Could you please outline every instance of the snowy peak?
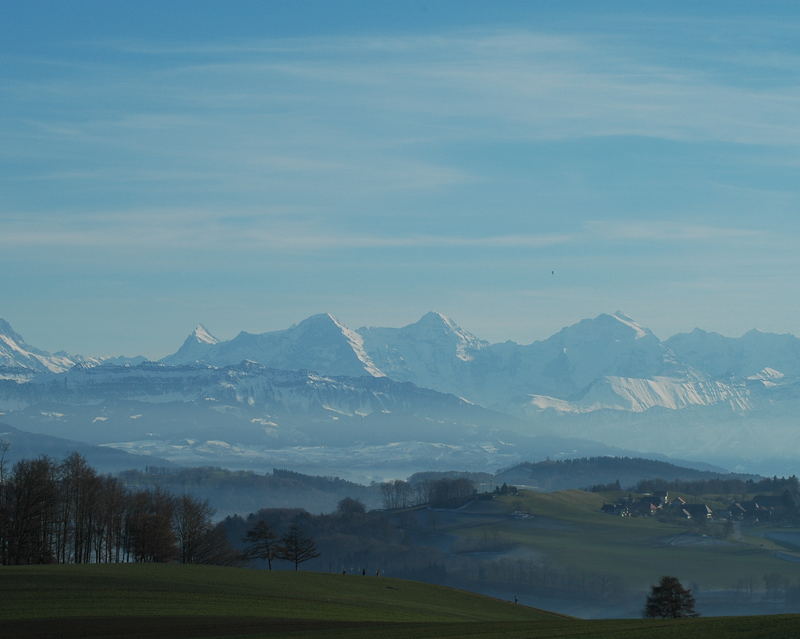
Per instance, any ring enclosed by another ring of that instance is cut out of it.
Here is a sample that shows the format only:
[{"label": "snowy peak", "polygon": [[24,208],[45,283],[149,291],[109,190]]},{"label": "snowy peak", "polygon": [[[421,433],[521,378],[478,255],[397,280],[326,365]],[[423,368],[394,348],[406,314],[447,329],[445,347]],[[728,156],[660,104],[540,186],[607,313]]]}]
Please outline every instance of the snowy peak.
[{"label": "snowy peak", "polygon": [[618,310],[617,312],[611,314],[603,313],[592,319],[585,319],[563,329],[558,334],[568,334],[587,339],[616,339],[641,339],[649,337],[655,337],[649,329],[643,327],[634,320]]},{"label": "snowy peak", "polygon": [[192,337],[198,342],[211,345],[219,343],[219,340],[208,331],[203,324],[198,324],[192,333]]},{"label": "snowy peak", "polygon": [[[688,373],[675,359],[673,354],[652,332],[621,312],[610,314],[603,314],[591,319],[585,319],[562,329],[548,339],[522,347],[514,344],[503,345],[504,354],[516,367],[515,374],[508,377],[503,386],[509,390],[516,389],[517,393],[543,395],[564,399],[582,393],[596,380],[610,376],[616,377],[650,379],[659,376],[683,376]],[[527,389],[522,387],[523,379]]]},{"label": "snowy peak", "polygon": [[[363,336],[347,327],[330,313],[324,313],[311,316],[286,331],[291,341],[305,342],[314,350],[324,363],[322,367],[307,367],[327,374],[368,375],[381,378],[384,374],[375,364],[365,350]],[[327,339],[331,340],[330,345],[332,349],[327,348],[323,341]],[[341,357],[340,365],[331,359]],[[356,362],[349,361],[354,357]]]},{"label": "snowy peak", "polygon": [[640,339],[652,334],[648,329],[644,328],[622,312],[618,311],[610,315],[610,317],[616,320],[633,331],[636,339]]},{"label": "snowy peak", "polygon": [[473,357],[473,352],[482,348],[488,344],[471,333],[463,329],[450,318],[436,311],[431,311],[424,315],[415,323],[399,329],[409,337],[416,339],[431,341],[440,340],[454,350],[456,357],[464,361],[470,361]]},{"label": "snowy peak", "polygon": [[696,368],[715,378],[747,378],[758,374],[765,369],[773,369],[791,376],[800,376],[800,339],[790,334],[778,334],[765,332],[754,329],[737,338],[726,337],[719,334],[696,329],[690,333],[678,334],[668,339],[666,343],[680,358]]},{"label": "snowy peak", "polygon": [[192,332],[185,340],[179,350],[173,354],[162,359],[162,362],[171,365],[180,365],[206,361],[208,356],[219,342],[202,324],[198,324]]},{"label": "snowy peak", "polygon": [[321,313],[313,315],[290,327],[290,331],[294,330],[306,332],[313,332],[321,334],[339,335],[349,330],[339,320],[329,313]]},{"label": "snowy peak", "polygon": [[25,342],[21,335],[15,332],[9,323],[5,319],[0,319],[0,366],[11,368],[21,368],[39,372],[62,372],[67,370],[75,364],[75,360],[66,354],[52,354],[29,345]]},{"label": "snowy peak", "polygon": [[439,329],[444,331],[455,332],[461,329],[448,317],[436,311],[430,311],[421,317],[415,324],[421,327],[429,327],[434,330]]},{"label": "snowy peak", "polygon": [[291,370],[309,370],[326,375],[371,376],[376,378],[384,375],[372,361],[364,349],[363,340],[359,334],[351,330],[328,312],[311,316],[287,329],[261,333],[242,332],[230,341],[219,341],[200,325],[188,338],[177,352],[164,358],[162,362],[172,365],[202,363],[218,366],[236,365],[246,359],[273,368]]},{"label": "snowy peak", "polygon": [[366,351],[379,368],[395,380],[406,381],[445,392],[464,394],[464,378],[469,376],[468,368],[475,358],[476,354],[488,344],[458,326],[455,322],[438,312],[428,312],[416,322],[400,328],[366,327],[359,329]]},{"label": "snowy peak", "polygon": [[0,335],[3,335],[13,340],[18,343],[24,343],[22,336],[15,332],[8,321],[0,317]]}]

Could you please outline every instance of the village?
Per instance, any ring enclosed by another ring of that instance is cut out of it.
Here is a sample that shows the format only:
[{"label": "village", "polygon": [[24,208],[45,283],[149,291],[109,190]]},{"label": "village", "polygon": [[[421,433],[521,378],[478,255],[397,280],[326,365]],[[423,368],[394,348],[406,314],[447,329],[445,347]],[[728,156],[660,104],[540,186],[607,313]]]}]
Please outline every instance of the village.
[{"label": "village", "polygon": [[800,514],[800,492],[787,490],[778,495],[757,495],[751,499],[743,499],[731,501],[728,506],[714,509],[707,502],[690,502],[681,496],[670,497],[669,492],[665,490],[659,490],[639,495],[630,494],[611,503],[606,503],[600,508],[604,513],[621,517],[638,517],[659,516],[672,519],[691,520],[701,522],[712,520],[749,522],[754,524],[761,523],[785,523],[796,520]]}]

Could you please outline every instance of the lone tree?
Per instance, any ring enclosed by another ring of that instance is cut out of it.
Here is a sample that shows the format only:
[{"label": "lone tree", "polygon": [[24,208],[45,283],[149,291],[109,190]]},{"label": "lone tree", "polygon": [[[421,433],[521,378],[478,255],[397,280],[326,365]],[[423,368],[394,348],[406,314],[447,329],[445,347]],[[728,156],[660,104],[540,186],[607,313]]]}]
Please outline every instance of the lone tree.
[{"label": "lone tree", "polygon": [[346,497],[338,502],[337,509],[337,515],[344,517],[351,517],[365,514],[366,510],[364,505],[360,500]]},{"label": "lone tree", "polygon": [[294,563],[296,572],[301,563],[320,556],[316,549],[314,541],[310,538],[305,536],[297,524],[293,524],[285,535],[281,539],[281,546],[278,552],[277,557]]},{"label": "lone tree", "polygon": [[245,557],[265,560],[268,568],[271,572],[272,566],[272,560],[278,556],[279,548],[277,541],[278,537],[264,520],[259,520],[253,528],[248,531],[243,539],[247,545],[245,552]]},{"label": "lone tree", "polygon": [[644,611],[644,617],[655,618],[666,618],[697,617],[699,613],[695,612],[695,601],[690,589],[685,589],[677,578],[669,576],[663,576],[658,585],[653,586],[650,595],[648,595]]}]

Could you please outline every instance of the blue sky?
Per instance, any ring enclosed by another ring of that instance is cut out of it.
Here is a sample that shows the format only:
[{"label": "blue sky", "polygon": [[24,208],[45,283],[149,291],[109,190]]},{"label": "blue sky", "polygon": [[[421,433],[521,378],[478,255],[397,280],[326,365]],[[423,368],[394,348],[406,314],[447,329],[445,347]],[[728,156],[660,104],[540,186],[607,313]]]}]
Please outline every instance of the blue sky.
[{"label": "blue sky", "polygon": [[517,2],[326,2],[6,2],[0,13],[0,311],[30,342],[52,350],[161,356],[173,350],[198,321],[221,337],[285,327],[315,312],[330,311],[349,325],[402,325],[435,308],[485,339],[531,342],[581,318],[620,309],[664,337],[697,326],[735,336],[751,328],[799,334],[800,70],[800,11],[795,3]]}]

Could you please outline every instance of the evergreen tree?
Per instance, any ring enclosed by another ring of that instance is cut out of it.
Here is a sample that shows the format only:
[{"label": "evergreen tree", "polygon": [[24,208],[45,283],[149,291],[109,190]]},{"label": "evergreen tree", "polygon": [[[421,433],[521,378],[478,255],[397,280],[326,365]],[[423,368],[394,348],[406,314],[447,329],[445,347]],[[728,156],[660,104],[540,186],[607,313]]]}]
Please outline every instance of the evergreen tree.
[{"label": "evergreen tree", "polygon": [[695,601],[690,589],[685,589],[677,578],[669,576],[663,576],[658,585],[653,586],[650,595],[648,595],[644,611],[644,617],[655,618],[697,617],[698,615],[695,610]]}]

